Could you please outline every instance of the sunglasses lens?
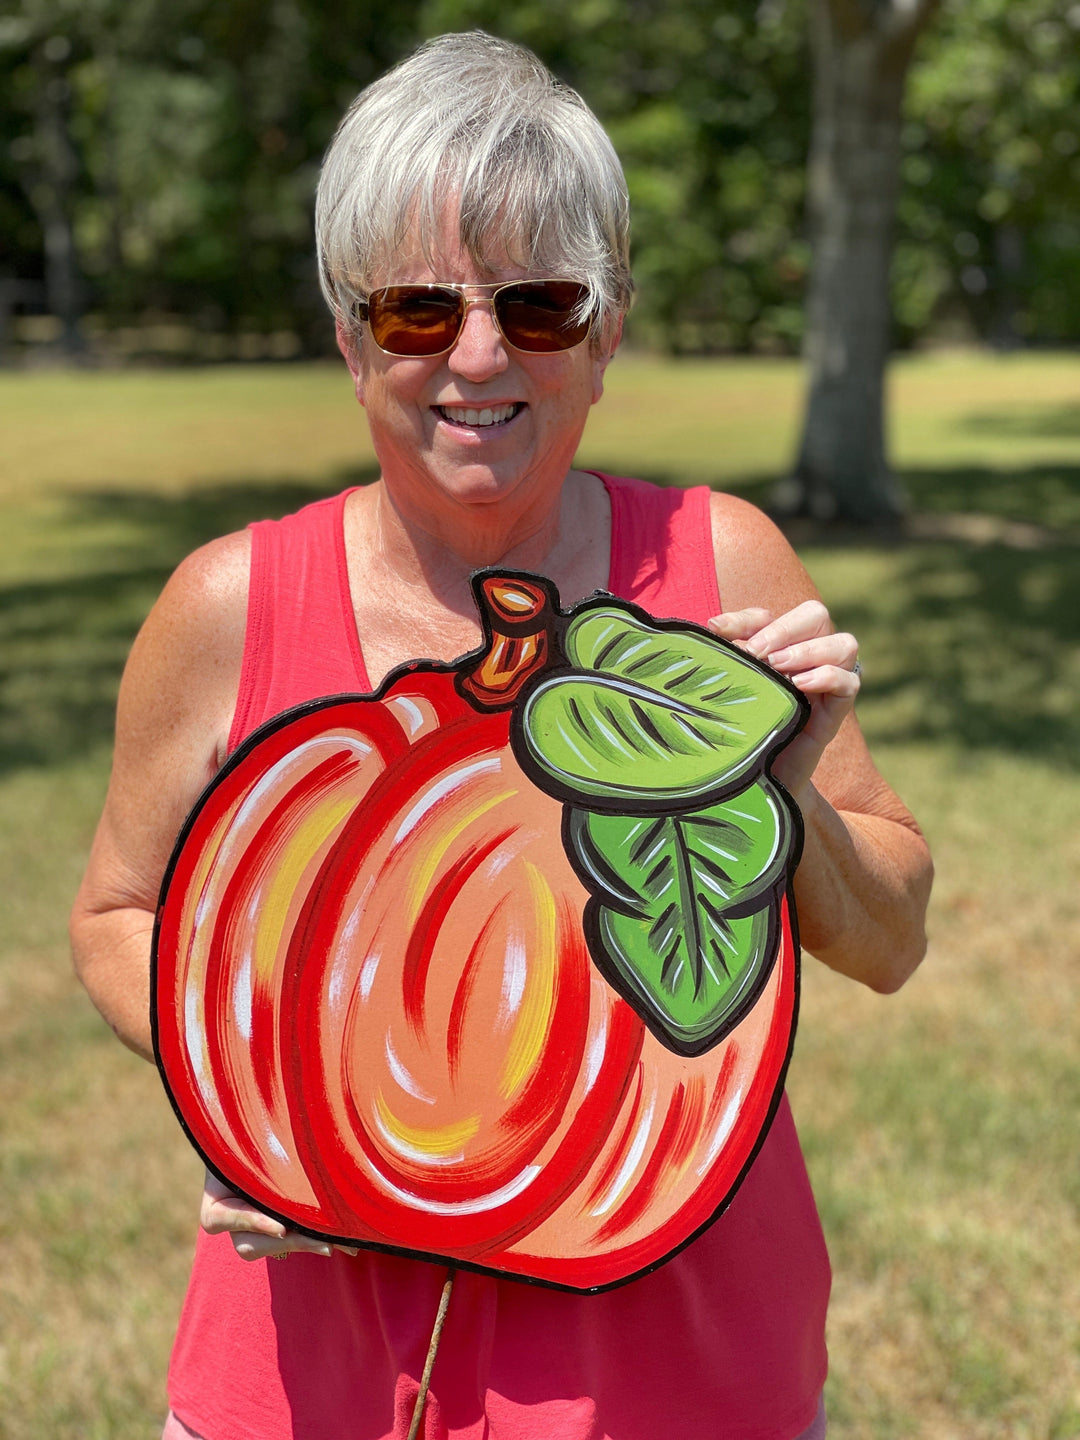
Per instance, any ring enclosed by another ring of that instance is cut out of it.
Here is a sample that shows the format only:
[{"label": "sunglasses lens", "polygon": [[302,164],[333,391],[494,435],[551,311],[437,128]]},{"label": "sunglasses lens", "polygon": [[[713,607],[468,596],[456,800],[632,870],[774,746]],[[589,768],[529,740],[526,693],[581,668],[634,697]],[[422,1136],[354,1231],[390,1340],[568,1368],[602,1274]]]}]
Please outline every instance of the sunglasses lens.
[{"label": "sunglasses lens", "polygon": [[431,286],[395,285],[372,293],[368,300],[369,322],[373,338],[383,350],[398,356],[431,356],[448,350],[457,338],[465,308],[463,296],[457,291]]},{"label": "sunglasses lens", "polygon": [[[439,355],[452,347],[460,333],[467,303],[461,291],[433,285],[392,285],[373,292],[367,300],[367,316],[373,338],[380,348],[393,355],[414,357]],[[509,284],[495,291],[494,304],[499,327],[508,344],[527,353],[551,353],[570,349],[581,343],[589,333],[590,321],[580,316],[588,297],[587,287],[574,281],[540,280]]]},{"label": "sunglasses lens", "polygon": [[552,281],[540,280],[509,285],[497,292],[494,303],[500,329],[508,342],[517,349],[532,353],[549,353],[570,349],[581,343],[589,333],[590,321],[580,316],[588,295],[587,287],[572,281]]}]

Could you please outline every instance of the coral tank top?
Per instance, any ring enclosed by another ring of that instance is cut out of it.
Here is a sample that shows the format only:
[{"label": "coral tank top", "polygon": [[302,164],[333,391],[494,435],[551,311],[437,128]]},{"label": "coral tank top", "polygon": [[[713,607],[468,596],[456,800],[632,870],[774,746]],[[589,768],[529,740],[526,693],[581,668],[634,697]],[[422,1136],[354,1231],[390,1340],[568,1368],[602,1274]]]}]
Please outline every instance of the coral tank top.
[{"label": "coral tank top", "polygon": [[[459,1270],[434,1370],[422,1434],[429,1440],[792,1440],[813,1420],[826,1369],[824,1326],[829,1287],[828,1257],[786,1096],[763,1146],[726,1214],[676,1257],[644,1278],[604,1294],[580,1296]],[[169,1391],[173,1412],[207,1440],[405,1440],[445,1272],[438,1265],[370,1252],[326,1258],[297,1253],[285,1264],[240,1261],[228,1237],[200,1235],[170,1368]],[[254,525],[246,643],[231,746],[274,713],[319,695],[370,690],[350,600],[343,535],[343,494],[281,520]],[[719,610],[706,489],[660,489],[639,481],[603,476],[613,509],[610,590],[658,615],[704,621]]]}]

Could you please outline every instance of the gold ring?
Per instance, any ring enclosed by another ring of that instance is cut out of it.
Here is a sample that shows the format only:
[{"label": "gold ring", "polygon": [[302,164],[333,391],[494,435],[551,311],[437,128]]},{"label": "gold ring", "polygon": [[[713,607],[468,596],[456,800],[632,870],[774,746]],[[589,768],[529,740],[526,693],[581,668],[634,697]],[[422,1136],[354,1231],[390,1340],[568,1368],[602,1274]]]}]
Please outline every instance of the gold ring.
[{"label": "gold ring", "polygon": [[267,1258],[277,1260],[287,1260],[291,1252],[287,1251],[270,1254]]}]

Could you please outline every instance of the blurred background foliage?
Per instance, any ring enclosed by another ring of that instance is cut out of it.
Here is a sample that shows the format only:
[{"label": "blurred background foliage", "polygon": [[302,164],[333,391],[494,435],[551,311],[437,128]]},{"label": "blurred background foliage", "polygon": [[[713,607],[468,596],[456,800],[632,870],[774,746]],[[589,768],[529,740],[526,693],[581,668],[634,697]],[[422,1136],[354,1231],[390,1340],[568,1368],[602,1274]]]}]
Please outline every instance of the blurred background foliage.
[{"label": "blurred background foliage", "polygon": [[[807,251],[803,214],[810,115],[807,0],[395,0],[68,0],[5,0],[0,10],[0,322],[0,346],[36,338],[73,351],[88,343],[122,348],[126,327],[137,327],[143,345],[184,358],[256,358],[323,353],[333,342],[315,282],[309,212],[319,161],[342,110],[358,89],[427,35],[477,26],[524,41],[584,94],[609,127],[625,164],[633,200],[639,301],[630,332],[638,343],[678,353],[792,352],[801,344]],[[896,342],[979,339],[1000,346],[1075,343],[1080,332],[1080,4],[1062,0],[948,0],[917,51],[907,96],[903,180],[893,272]]]}]

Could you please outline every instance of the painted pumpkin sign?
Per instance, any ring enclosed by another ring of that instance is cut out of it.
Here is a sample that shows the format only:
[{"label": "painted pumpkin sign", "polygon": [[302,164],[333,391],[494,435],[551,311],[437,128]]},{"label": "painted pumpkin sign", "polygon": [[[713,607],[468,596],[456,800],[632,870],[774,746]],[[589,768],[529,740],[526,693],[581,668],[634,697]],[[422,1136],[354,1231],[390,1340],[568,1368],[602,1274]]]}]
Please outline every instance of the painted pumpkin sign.
[{"label": "painted pumpkin sign", "polygon": [[769,669],[695,625],[658,619],[602,593],[563,613],[551,582],[519,572],[483,571],[473,581],[486,636],[482,647],[452,664],[416,661],[393,672],[375,694],[317,699],[268,721],[233,754],[190,815],[166,873],[155,931],[152,1004],[157,1060],[177,1114],[211,1170],[261,1209],[313,1235],[578,1290],[601,1290],[644,1273],[675,1253],[724,1209],[763,1139],[780,1096],[796,1023],[799,956],[790,885],[802,841],[798,809],[769,773],[769,761],[806,721],[807,701]]}]

